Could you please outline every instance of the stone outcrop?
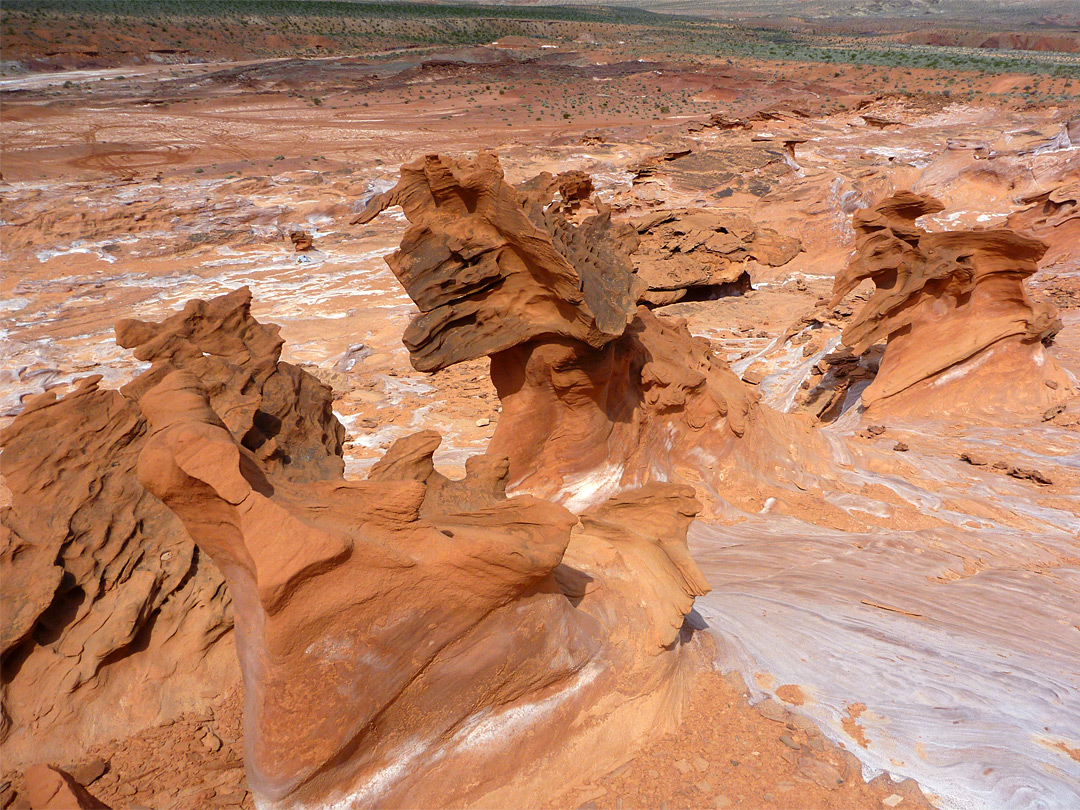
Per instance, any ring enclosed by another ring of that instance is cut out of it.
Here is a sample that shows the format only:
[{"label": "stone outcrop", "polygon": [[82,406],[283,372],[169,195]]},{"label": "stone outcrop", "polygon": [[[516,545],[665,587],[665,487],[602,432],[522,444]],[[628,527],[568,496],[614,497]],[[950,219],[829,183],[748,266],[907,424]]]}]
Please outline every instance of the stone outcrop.
[{"label": "stone outcrop", "polygon": [[398,251],[386,260],[422,312],[405,331],[414,367],[429,371],[485,355],[491,356],[491,376],[504,408],[488,453],[509,458],[509,486],[561,502],[578,512],[620,491],[654,481],[694,482],[733,503],[760,504],[769,481],[803,475],[819,466],[808,451],[805,466],[780,462],[815,445],[807,425],[759,406],[760,395],[744,384],[702,339],[692,337],[683,324],[660,319],[636,303],[643,289],[629,256],[636,243],[637,229],[612,222],[606,210],[575,222],[567,209],[530,182],[518,189],[505,181],[495,156],[482,154],[473,162],[430,156],[404,167],[398,186],[372,201],[359,220],[366,222],[390,205],[401,204],[410,223]]},{"label": "stone outcrop", "polygon": [[[2,580],[5,735],[6,756],[14,763],[46,757],[62,761],[73,759],[90,743],[154,722],[160,715],[180,710],[216,680],[236,672],[228,650],[215,650],[232,627],[231,607],[221,574],[200,555],[174,516],[140,486],[133,472],[147,427],[136,405],[115,390],[100,390],[93,376],[62,400],[49,393],[34,398],[3,435],[2,468],[13,502],[5,514],[0,566]],[[173,699],[148,685],[168,675],[189,694]],[[113,710],[122,698],[132,707],[124,716]]]},{"label": "stone outcrop", "polygon": [[158,324],[129,320],[119,322],[116,327],[117,344],[132,350],[138,359],[152,363],[151,368],[122,389],[122,394],[135,401],[171,372],[182,369],[197,375],[206,388],[213,407],[246,448],[255,453],[262,463],[291,480],[316,480],[339,476],[343,470],[342,447],[345,431],[333,414],[330,388],[299,367],[279,360],[283,343],[276,325],[258,323],[251,314],[251,292],[245,287],[210,301],[189,301],[184,310]]},{"label": "stone outcrop", "polygon": [[[469,460],[463,480],[450,480],[433,468],[439,436],[429,431],[399,440],[362,482],[343,479],[340,427],[330,409],[330,389],[281,360],[278,330],[251,317],[249,291],[243,289],[208,302],[195,301],[160,324],[126,321],[117,325],[118,340],[152,366],[118,392],[98,389],[98,379],[87,379],[67,398],[35,398],[4,434],[3,464],[15,501],[5,517],[4,606],[11,723],[4,755],[28,756],[41,728],[70,735],[66,741],[38,745],[31,753],[70,760],[99,734],[121,734],[122,727],[96,726],[87,712],[118,715],[101,704],[103,694],[130,708],[123,720],[146,725],[176,707],[149,702],[137,679],[199,694],[234,676],[231,669],[209,670],[200,663],[221,638],[234,639],[245,691],[245,762],[250,788],[259,803],[280,807],[322,806],[345,800],[388,807],[485,805],[532,806],[571,779],[594,777],[634,754],[625,739],[646,739],[673,727],[691,683],[709,655],[685,618],[708,586],[686,548],[686,529],[700,507],[690,487],[657,483],[578,515],[531,496],[506,499],[509,459],[489,453]],[[25,773],[31,801],[100,807],[78,784],[54,767],[36,766]]]},{"label": "stone outcrop", "polygon": [[707,195],[720,204],[734,194],[748,193],[758,198],[779,189],[781,179],[791,174],[794,168],[783,145],[769,140],[748,141],[739,138],[708,148],[672,148],[626,167],[633,175],[631,198],[638,203],[662,205],[670,196],[672,189],[701,196]]},{"label": "stone outcrop", "polygon": [[1047,244],[1048,249],[1042,263],[1046,267],[1053,268],[1057,265],[1080,261],[1080,181],[1063,184],[1050,190],[1026,197],[1023,201],[1027,206],[1011,215],[1008,220],[1008,227],[1034,236]]},{"label": "stone outcrop", "polygon": [[625,238],[633,234],[631,227],[612,223],[609,212],[596,213],[574,228],[555,206],[544,209],[554,190],[551,183],[542,183],[530,194],[521,193],[504,179],[496,156],[485,152],[469,163],[430,156],[402,167],[400,181],[395,188],[373,198],[355,222],[366,223],[391,205],[401,205],[410,224],[399,249],[386,260],[421,312],[402,337],[417,370],[432,371],[465,360],[490,355],[540,335],[558,335],[599,348],[624,331],[638,296],[633,276],[622,271],[628,259]]},{"label": "stone outcrop", "polygon": [[520,186],[520,189],[530,196],[549,200],[554,197],[555,191],[560,194],[563,203],[571,205],[589,200],[593,196],[594,188],[591,176],[585,172],[578,170],[572,170],[555,175],[545,172],[536,176]]},{"label": "stone outcrop", "polygon": [[151,428],[139,462],[139,479],[178,515],[196,541],[225,574],[236,606],[237,648],[244,675],[247,780],[257,802],[277,807],[307,807],[349,802],[362,806],[535,806],[561,784],[608,769],[629,755],[625,743],[669,728],[703,654],[684,618],[708,587],[686,549],[686,530],[698,507],[691,488],[657,484],[605,504],[581,517],[528,495],[507,500],[498,483],[505,478],[506,459],[469,472],[480,495],[472,504],[448,496],[452,483],[431,469],[437,437],[427,433],[399,442],[365,481],[290,481],[242,445],[215,412],[197,375],[177,370],[139,399]]},{"label": "stone outcrop", "polygon": [[533,340],[492,356],[490,373],[504,409],[488,451],[510,457],[510,482],[517,488],[559,499],[574,509],[582,509],[625,488],[655,480],[696,481],[710,489],[731,476],[740,480],[721,495],[737,501],[747,477],[755,477],[776,465],[763,448],[792,426],[759,402],[760,397],[712,353],[706,341],[692,337],[682,322],[662,321],[643,307],[624,335],[598,351],[567,341]]},{"label": "stone outcrop", "polygon": [[373,465],[367,476],[368,481],[415,480],[425,484],[427,490],[421,509],[421,516],[459,511],[473,511],[493,505],[504,499],[509,472],[508,459],[484,454],[470,456],[465,463],[466,475],[460,480],[450,479],[435,469],[433,455],[443,439],[436,431],[426,430],[399,439],[390,447],[382,458]]},{"label": "stone outcrop", "polygon": [[[2,580],[5,752],[12,764],[43,758],[67,761],[92,743],[139,728],[196,706],[237,677],[231,647],[232,610],[222,574],[195,546],[177,518],[139,484],[134,471],[148,428],[135,400],[170,374],[182,369],[201,376],[214,410],[239,442],[284,480],[311,481],[341,474],[343,429],[332,414],[330,389],[299,368],[279,361],[281,344],[276,327],[261,325],[250,314],[250,293],[245,288],[208,302],[196,301],[161,324],[126,321],[117,326],[118,341],[152,366],[120,391],[99,389],[99,377],[88,377],[63,399],[50,392],[31,399],[1,437],[0,467],[13,496],[4,512],[0,568]],[[167,691],[157,686],[167,676],[173,686]],[[121,713],[113,709],[121,700],[128,709]]]},{"label": "stone outcrop", "polygon": [[308,232],[300,230],[290,231],[288,235],[295,251],[300,252],[311,250],[314,244],[313,237]]},{"label": "stone outcrop", "polygon": [[640,300],[644,304],[663,305],[686,299],[699,300],[721,297],[726,294],[744,292],[750,288],[749,268],[753,262],[778,268],[792,260],[802,248],[799,240],[781,235],[770,229],[756,226],[748,217],[734,214],[720,214],[700,209],[685,209],[653,213],[633,222],[639,234],[639,244],[632,258],[637,275],[646,282],[647,287]]},{"label": "stone outcrop", "polygon": [[832,306],[866,279],[873,280],[876,290],[843,331],[843,342],[859,355],[881,341],[888,341],[875,381],[862,394],[863,405],[869,409],[888,407],[912,412],[941,413],[957,412],[1014,413],[1020,410],[1043,411],[1071,391],[1070,380],[1043,348],[1061,326],[1051,305],[1029,298],[1023,280],[1034,273],[1047,245],[1011,230],[927,232],[916,224],[917,218],[944,210],[940,201],[904,191],[855,216],[856,256],[836,278]]},{"label": "stone outcrop", "polygon": [[730,130],[737,129],[749,131],[753,129],[752,124],[743,119],[723,113],[712,113],[703,126],[711,128],[717,128],[721,130]]},{"label": "stone outcrop", "polygon": [[95,797],[68,773],[57,767],[44,764],[38,764],[28,768],[25,775],[29,804],[34,810],[109,810],[108,806]]}]

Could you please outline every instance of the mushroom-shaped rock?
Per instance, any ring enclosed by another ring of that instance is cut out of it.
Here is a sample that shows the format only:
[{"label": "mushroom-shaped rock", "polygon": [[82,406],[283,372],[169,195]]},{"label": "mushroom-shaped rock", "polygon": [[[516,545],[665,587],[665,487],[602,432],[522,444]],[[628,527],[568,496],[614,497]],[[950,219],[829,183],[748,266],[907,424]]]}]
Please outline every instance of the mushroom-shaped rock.
[{"label": "mushroom-shaped rock", "polygon": [[864,280],[872,280],[876,290],[843,331],[843,342],[858,354],[887,339],[887,346],[874,382],[862,394],[865,408],[887,407],[904,411],[941,413],[954,412],[1013,413],[1019,410],[1043,411],[1072,388],[1068,377],[1047,354],[1043,344],[1061,327],[1051,304],[1030,299],[1022,282],[1034,272],[1046,249],[1044,242],[1007,230],[928,232],[917,224],[918,218],[944,210],[941,202],[904,191],[855,216],[856,255],[836,278],[832,306]]},{"label": "mushroom-shaped rock", "polygon": [[461,361],[488,355],[541,335],[558,335],[600,347],[622,334],[633,315],[637,296],[623,240],[610,236],[632,233],[628,226],[615,225],[607,212],[597,213],[575,228],[552,207],[545,208],[558,185],[547,183],[527,194],[506,181],[496,156],[484,152],[471,161],[430,156],[402,167],[398,186],[372,199],[356,222],[368,222],[389,206],[401,205],[410,223],[399,250],[386,259],[389,266],[421,311],[405,331],[404,340],[417,370],[433,371]]},{"label": "mushroom-shaped rock", "polygon": [[[401,204],[410,223],[399,249],[386,260],[422,312],[405,333],[415,367],[430,370],[487,353],[491,358],[491,376],[504,408],[487,452],[509,460],[508,487],[559,501],[574,511],[586,510],[623,490],[655,481],[694,482],[739,503],[760,505],[761,492],[780,479],[803,478],[824,458],[805,423],[759,405],[760,394],[745,385],[703,339],[692,337],[684,324],[661,319],[635,304],[643,289],[630,258],[640,232],[672,223],[689,253],[700,242],[742,259],[756,250],[773,261],[784,261],[798,243],[772,243],[749,222],[732,218],[724,225],[705,212],[663,216],[645,229],[614,223],[606,210],[586,218],[553,199],[555,181],[547,174],[515,188],[505,180],[494,155],[483,154],[471,161],[431,156],[403,167],[398,187],[373,200],[361,219],[366,221],[391,204]],[[795,454],[804,464],[776,463]]]}]

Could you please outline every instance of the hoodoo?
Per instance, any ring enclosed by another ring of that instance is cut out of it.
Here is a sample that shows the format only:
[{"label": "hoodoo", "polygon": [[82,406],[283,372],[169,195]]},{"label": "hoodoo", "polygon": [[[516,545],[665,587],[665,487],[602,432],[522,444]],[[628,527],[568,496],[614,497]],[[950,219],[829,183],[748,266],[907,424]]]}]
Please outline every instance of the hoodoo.
[{"label": "hoodoo", "polygon": [[432,155],[403,167],[397,187],[372,199],[357,221],[366,223],[390,206],[401,205],[411,225],[387,263],[421,310],[404,333],[414,367],[430,371],[487,354],[503,411],[488,452],[509,458],[509,485],[581,510],[621,491],[653,481],[693,482],[723,500],[759,509],[769,487],[797,476],[802,481],[821,464],[808,423],[762,406],[759,394],[742,382],[704,340],[691,335],[683,322],[660,318],[636,304],[644,288],[630,261],[638,237],[633,226],[614,222],[602,203],[593,202],[595,213],[583,218],[578,206],[554,200],[554,183],[532,181],[516,188],[505,180],[496,156],[484,152],[471,162]]},{"label": "hoodoo", "polygon": [[877,288],[843,332],[843,342],[858,354],[885,339],[887,346],[874,382],[863,391],[862,403],[869,411],[918,414],[978,413],[989,416],[1023,411],[1040,412],[1067,397],[1072,388],[1069,378],[1043,348],[1061,326],[1052,305],[1029,298],[1023,280],[1034,273],[1047,245],[1009,230],[927,232],[916,223],[920,217],[945,210],[939,201],[904,191],[855,216],[856,256],[834,282],[833,306],[863,281],[870,278]]}]

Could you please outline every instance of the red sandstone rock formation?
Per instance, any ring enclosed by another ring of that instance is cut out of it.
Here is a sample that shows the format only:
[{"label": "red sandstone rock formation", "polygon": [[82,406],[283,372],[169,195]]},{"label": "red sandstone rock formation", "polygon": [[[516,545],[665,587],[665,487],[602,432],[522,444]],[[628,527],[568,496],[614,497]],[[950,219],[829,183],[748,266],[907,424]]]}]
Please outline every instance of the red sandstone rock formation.
[{"label": "red sandstone rock formation", "polygon": [[296,366],[280,361],[282,342],[277,325],[259,323],[250,315],[251,293],[246,287],[209,301],[189,301],[184,310],[158,324],[127,320],[116,325],[117,342],[142,360],[153,363],[150,369],[123,388],[122,394],[135,401],[174,370],[187,370],[200,378],[210,397],[212,406],[229,428],[266,466],[291,480],[318,480],[340,476],[344,468],[341,447],[346,432],[333,415],[331,390],[315,377]]},{"label": "red sandstone rock formation", "polygon": [[[133,472],[146,428],[136,405],[116,391],[99,390],[93,376],[60,401],[49,393],[33,399],[3,435],[2,468],[13,502],[5,514],[0,564],[4,667],[12,675],[5,688],[4,707],[10,723],[4,730],[6,753],[13,764],[41,758],[72,760],[89,744],[155,721],[163,713],[184,708],[215,680],[235,670],[227,649],[222,656],[214,646],[232,627],[231,609],[222,577],[197,551],[176,519],[139,485]],[[190,694],[170,700],[148,684],[169,675]],[[121,698],[132,706],[126,717],[114,711]]]},{"label": "red sandstone rock formation", "polygon": [[[71,759],[91,743],[125,733],[193,707],[237,674],[231,651],[232,610],[221,573],[200,554],[177,519],[139,484],[134,471],[148,428],[134,400],[169,374],[181,369],[200,375],[213,406],[234,436],[267,467],[286,480],[317,480],[341,474],[343,429],[332,415],[330,389],[305,372],[279,360],[281,344],[276,327],[260,325],[250,314],[250,294],[246,288],[208,302],[196,301],[161,324],[128,321],[117,325],[118,340],[153,366],[118,392],[98,389],[98,377],[85,378],[72,393],[58,400],[52,392],[33,398],[3,434],[2,472],[12,493],[12,505],[4,511],[0,558],[2,580],[5,754],[13,766],[42,758]],[[165,692],[157,685],[168,676],[173,687]],[[127,708],[122,714],[114,709],[121,700]]]},{"label": "red sandstone rock formation", "polygon": [[[124,685],[140,698],[134,675],[154,680],[139,658],[189,657],[195,666],[206,646],[229,629],[220,576],[224,575],[235,613],[236,645],[245,687],[245,750],[249,785],[259,801],[281,806],[320,806],[344,800],[383,806],[534,805],[567,782],[605,772],[634,753],[625,743],[673,728],[690,683],[708,656],[684,618],[708,587],[686,549],[686,529],[699,507],[690,488],[659,483],[614,500],[581,517],[534,497],[505,498],[508,460],[491,454],[469,460],[466,479],[452,482],[433,469],[438,436],[428,431],[399,441],[362,483],[342,479],[341,430],[329,409],[329,389],[279,359],[278,329],[254,321],[247,289],[207,302],[196,301],[161,324],[126,321],[117,326],[118,339],[152,367],[119,391],[100,391],[92,378],[65,399],[36,398],[6,432],[3,462],[14,496],[4,554],[5,643],[20,665],[10,688],[14,740],[25,748],[28,729],[64,730],[76,751],[92,737],[85,711],[102,710],[94,689]],[[44,807],[56,799],[87,807],[93,801],[55,769],[30,768],[26,779]],[[37,705],[62,701],[73,715],[34,714]],[[133,653],[133,638],[148,648]]]},{"label": "red sandstone rock formation", "polygon": [[738,139],[716,144],[709,148],[672,148],[658,154],[650,156],[626,168],[634,175],[631,196],[638,204],[661,204],[668,198],[671,189],[678,189],[683,193],[692,192],[701,197],[708,195],[718,200],[743,191],[759,197],[775,192],[783,178],[796,169],[783,145],[769,138],[765,140],[754,140],[748,143]]},{"label": "red sandstone rock formation", "polygon": [[519,187],[531,196],[551,200],[556,192],[560,194],[564,203],[572,204],[590,200],[594,190],[592,179],[587,173],[579,170],[571,170],[554,176],[547,172],[539,174]]},{"label": "red sandstone rock formation", "polygon": [[774,267],[785,265],[799,253],[801,245],[797,239],[783,236],[770,229],[756,227],[750,219],[736,215],[723,215],[699,209],[658,212],[634,221],[639,237],[639,245],[632,258],[637,275],[647,283],[647,289],[640,298],[643,303],[658,305],[673,303],[688,297],[695,299],[718,297],[726,292],[745,292],[751,285],[747,262],[757,262]]},{"label": "red sandstone rock formation", "polygon": [[[1072,182],[1024,199],[1029,206],[1009,216],[1008,226],[1024,233],[1029,233],[1047,244],[1048,248],[1042,266],[1051,268],[1060,263],[1080,261],[1080,182]],[[1080,146],[1080,133],[1076,140]]]},{"label": "red sandstone rock formation", "polygon": [[44,764],[37,764],[27,769],[25,776],[30,807],[36,810],[109,810],[108,806],[95,797],[69,774],[59,768]]},{"label": "red sandstone rock formation", "polygon": [[466,476],[459,480],[451,480],[434,469],[433,455],[442,440],[437,431],[427,430],[398,439],[373,466],[366,477],[369,481],[416,480],[427,485],[427,490],[421,510],[421,516],[459,511],[474,511],[497,503],[505,499],[505,490],[509,472],[509,464],[506,458],[484,454],[471,456],[466,461]]},{"label": "red sandstone rock formation", "polygon": [[298,252],[303,252],[313,249],[313,238],[308,232],[300,230],[294,230],[289,233],[289,238],[293,245],[294,249]]},{"label": "red sandstone rock formation", "polygon": [[575,228],[554,207],[545,209],[552,188],[546,183],[533,198],[520,193],[504,179],[496,156],[482,153],[475,161],[457,163],[433,156],[402,167],[402,179],[395,188],[372,199],[356,222],[367,222],[390,205],[401,205],[411,224],[398,251],[387,258],[389,266],[421,311],[402,336],[416,369],[430,371],[464,360],[492,354],[539,335],[560,335],[598,348],[622,333],[630,320],[637,294],[632,275],[622,272],[627,254],[615,236],[633,234],[631,227],[614,225],[606,212],[592,216]]},{"label": "red sandstone rock formation", "polygon": [[712,113],[705,124],[706,127],[714,127],[723,130],[741,129],[742,130],[752,130],[752,124],[742,119],[728,115],[724,113]]},{"label": "red sandstone rock formation", "polygon": [[863,406],[872,409],[886,407],[914,413],[1014,413],[1021,410],[1043,411],[1072,390],[1068,377],[1046,353],[1043,344],[1061,327],[1050,304],[1030,300],[1022,281],[1034,273],[1047,245],[1007,229],[928,233],[915,223],[919,217],[944,210],[940,201],[904,191],[855,216],[857,255],[835,281],[833,306],[865,279],[873,280],[877,290],[843,331],[843,342],[860,354],[882,340],[888,341],[875,381],[862,393]]},{"label": "red sandstone rock formation", "polygon": [[244,447],[216,414],[197,376],[174,371],[140,398],[151,428],[139,462],[139,479],[178,515],[198,544],[224,571],[236,606],[237,647],[244,674],[246,757],[249,784],[258,801],[281,807],[310,807],[350,801],[360,806],[534,806],[570,780],[603,771],[627,755],[625,742],[669,727],[700,658],[683,618],[708,587],[686,549],[685,532],[698,507],[690,488],[659,484],[621,497],[578,519],[562,507],[527,496],[506,500],[498,483],[505,478],[506,460],[470,470],[474,503],[459,503],[430,462],[438,438],[428,433],[398,443],[366,481],[289,481]]},{"label": "red sandstone rock formation", "polygon": [[[759,397],[712,353],[706,341],[692,337],[682,324],[660,320],[635,304],[642,290],[628,257],[638,236],[632,227],[613,223],[605,210],[574,225],[564,206],[551,202],[550,184],[527,184],[519,190],[505,181],[496,158],[488,154],[466,162],[431,156],[404,167],[398,186],[373,200],[358,221],[366,222],[391,205],[402,205],[411,224],[388,264],[421,310],[404,334],[415,368],[432,371],[460,361],[491,355],[491,374],[504,408],[488,453],[508,457],[510,486],[558,500],[578,512],[621,490],[654,481],[697,482],[726,500],[760,509],[767,480],[802,478],[816,466],[809,427],[759,405]],[[806,455],[805,465],[790,463],[792,455]]]}]

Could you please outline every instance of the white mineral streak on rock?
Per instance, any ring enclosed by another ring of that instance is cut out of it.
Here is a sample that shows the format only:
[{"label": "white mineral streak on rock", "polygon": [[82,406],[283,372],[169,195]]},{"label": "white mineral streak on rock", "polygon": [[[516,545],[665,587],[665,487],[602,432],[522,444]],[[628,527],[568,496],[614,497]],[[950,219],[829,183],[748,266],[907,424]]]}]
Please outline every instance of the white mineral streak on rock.
[{"label": "white mineral streak on rock", "polygon": [[565,480],[562,489],[565,494],[559,501],[564,507],[573,512],[580,513],[610,497],[620,490],[624,469],[621,464],[607,464],[579,477]]}]

